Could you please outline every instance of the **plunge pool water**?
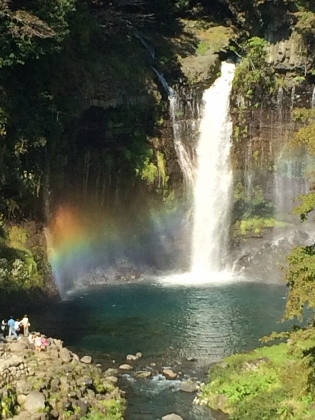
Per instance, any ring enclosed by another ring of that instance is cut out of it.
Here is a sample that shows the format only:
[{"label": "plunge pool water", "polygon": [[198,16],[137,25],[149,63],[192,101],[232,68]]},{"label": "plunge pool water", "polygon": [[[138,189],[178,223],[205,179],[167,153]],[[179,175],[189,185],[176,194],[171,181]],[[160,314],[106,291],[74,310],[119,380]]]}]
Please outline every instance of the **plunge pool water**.
[{"label": "plunge pool water", "polygon": [[[44,332],[50,336],[61,338],[67,347],[80,354],[88,354],[93,356],[95,361],[103,364],[104,368],[109,366],[116,367],[125,360],[127,354],[141,352],[143,357],[135,366],[136,370],[151,369],[154,376],[150,379],[135,379],[132,372],[123,376],[120,381],[120,385],[127,393],[128,406],[126,420],[156,420],[173,411],[182,416],[184,420],[200,420],[212,418],[209,409],[192,405],[193,395],[179,391],[180,383],[187,378],[206,379],[209,366],[223,357],[236,352],[246,351],[259,346],[259,338],[272,332],[284,330],[286,325],[277,323],[283,314],[285,303],[286,288],[280,285],[245,282],[225,284],[190,286],[170,286],[157,283],[146,282],[137,284],[109,285],[98,289],[82,291],[74,294],[66,301],[30,313],[32,328]],[[169,367],[180,374],[176,380],[167,380],[157,373],[164,367]],[[187,361],[191,357],[195,361]]]}]

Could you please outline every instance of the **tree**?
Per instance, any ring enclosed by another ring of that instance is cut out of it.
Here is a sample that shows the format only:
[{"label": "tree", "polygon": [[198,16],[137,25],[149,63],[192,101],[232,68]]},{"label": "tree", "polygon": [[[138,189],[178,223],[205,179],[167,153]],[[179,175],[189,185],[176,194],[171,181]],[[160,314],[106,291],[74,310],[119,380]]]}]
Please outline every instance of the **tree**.
[{"label": "tree", "polygon": [[10,0],[0,0],[0,67],[11,66],[18,63],[23,64],[30,58],[37,58],[59,47],[59,45],[68,34],[68,22],[69,14],[75,11],[75,6],[76,0],[59,0],[55,1],[43,0],[33,0],[26,2],[13,2]]},{"label": "tree", "polygon": [[[285,319],[292,319],[296,317],[300,319],[304,319],[305,313],[305,307],[310,308],[314,317],[315,305],[315,244],[309,246],[297,247],[289,254],[287,258],[289,265],[285,272],[285,279],[289,287],[289,291],[288,296],[285,313]],[[315,111],[312,109],[296,109],[293,116],[294,120],[303,125],[295,134],[292,140],[292,146],[305,147],[310,155],[315,156]],[[299,195],[296,200],[300,201],[300,204],[294,209],[293,214],[299,215],[302,222],[306,221],[310,215],[315,209],[315,192],[312,187],[310,193]],[[309,174],[311,178],[315,174]]]}]

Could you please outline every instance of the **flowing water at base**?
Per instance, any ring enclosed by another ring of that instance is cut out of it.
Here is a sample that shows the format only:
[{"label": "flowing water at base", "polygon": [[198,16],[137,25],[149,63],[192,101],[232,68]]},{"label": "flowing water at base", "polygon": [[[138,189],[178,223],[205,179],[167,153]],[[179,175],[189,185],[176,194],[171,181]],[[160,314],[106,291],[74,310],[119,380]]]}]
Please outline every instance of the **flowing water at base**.
[{"label": "flowing water at base", "polygon": [[[169,284],[162,278],[154,283],[147,283],[111,286],[79,293],[72,296],[70,300],[30,313],[33,328],[64,340],[65,344],[80,354],[90,354],[105,367],[111,366],[116,367],[125,360],[127,354],[140,352],[144,355],[136,365],[136,370],[149,369],[154,373],[151,379],[135,379],[131,373],[121,378],[121,386],[127,391],[128,405],[126,420],[156,420],[173,411],[182,416],[184,420],[200,420],[212,418],[209,409],[192,405],[193,395],[179,391],[181,381],[192,377],[205,381],[210,364],[225,356],[259,346],[259,338],[275,330],[280,331],[286,325],[277,323],[284,311],[286,287],[248,282],[230,282],[191,286]],[[175,381],[168,381],[158,374],[164,366],[181,373]],[[195,358],[189,362],[187,358]]]}]

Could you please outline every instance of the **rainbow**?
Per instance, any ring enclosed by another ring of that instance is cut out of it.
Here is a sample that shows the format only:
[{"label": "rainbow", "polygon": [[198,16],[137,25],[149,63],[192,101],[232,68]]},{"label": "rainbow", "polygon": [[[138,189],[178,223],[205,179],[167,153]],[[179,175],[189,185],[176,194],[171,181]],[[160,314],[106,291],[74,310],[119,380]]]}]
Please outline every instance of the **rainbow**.
[{"label": "rainbow", "polygon": [[94,269],[100,267],[106,269],[115,264],[116,259],[123,258],[142,264],[151,264],[152,254],[159,261],[161,251],[170,247],[170,242],[168,238],[173,237],[179,232],[183,214],[165,213],[156,209],[148,211],[146,215],[132,223],[132,221],[119,222],[119,218],[115,219],[91,212],[89,216],[74,207],[62,205],[57,209],[46,231],[48,254],[56,286],[62,298],[68,290],[73,288],[77,283],[79,278],[86,275]]}]

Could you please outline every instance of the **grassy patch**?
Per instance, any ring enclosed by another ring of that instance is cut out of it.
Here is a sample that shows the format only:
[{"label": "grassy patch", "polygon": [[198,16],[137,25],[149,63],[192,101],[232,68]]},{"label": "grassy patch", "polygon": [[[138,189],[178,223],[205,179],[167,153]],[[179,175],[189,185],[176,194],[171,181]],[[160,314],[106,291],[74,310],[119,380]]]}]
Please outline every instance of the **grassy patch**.
[{"label": "grassy patch", "polygon": [[243,236],[252,234],[259,235],[263,230],[273,228],[279,227],[283,227],[287,226],[287,223],[279,221],[273,218],[253,217],[245,220],[237,221],[234,226],[234,230],[237,235],[241,235]]},{"label": "grassy patch", "polygon": [[311,369],[308,357],[301,357],[286,343],[257,349],[250,353],[233,355],[224,359],[224,363],[214,366],[210,371],[210,382],[203,387],[200,404],[223,410],[231,415],[231,419],[239,420],[250,419],[304,419],[311,418],[314,413],[313,402],[314,404],[313,394],[310,390],[308,381],[311,373]]},{"label": "grassy patch", "polygon": [[197,52],[199,55],[203,55],[210,51],[213,53],[220,51],[222,49],[227,47],[230,39],[232,35],[232,29],[222,26],[216,26],[202,31],[199,35],[200,41],[197,48]]}]

